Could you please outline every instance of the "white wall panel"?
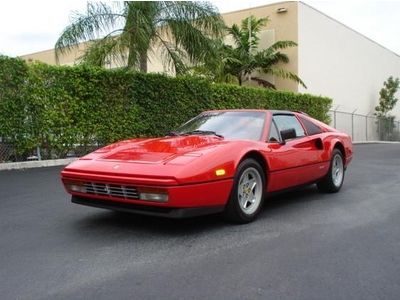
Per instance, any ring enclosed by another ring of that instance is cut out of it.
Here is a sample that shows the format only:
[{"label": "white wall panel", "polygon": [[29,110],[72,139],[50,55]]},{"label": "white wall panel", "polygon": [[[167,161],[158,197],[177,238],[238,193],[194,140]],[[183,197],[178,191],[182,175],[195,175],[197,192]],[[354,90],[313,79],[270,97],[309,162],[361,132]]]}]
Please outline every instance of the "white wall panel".
[{"label": "white wall panel", "polygon": [[[400,78],[400,56],[307,5],[299,1],[298,14],[298,46],[299,75],[307,85],[309,89],[299,88],[299,92],[324,95],[334,99],[333,108],[338,106],[341,111],[351,112],[357,109],[357,113],[363,114],[373,113],[379,97],[379,91],[382,87],[385,80],[391,75]],[[400,102],[393,112],[400,120]]]}]

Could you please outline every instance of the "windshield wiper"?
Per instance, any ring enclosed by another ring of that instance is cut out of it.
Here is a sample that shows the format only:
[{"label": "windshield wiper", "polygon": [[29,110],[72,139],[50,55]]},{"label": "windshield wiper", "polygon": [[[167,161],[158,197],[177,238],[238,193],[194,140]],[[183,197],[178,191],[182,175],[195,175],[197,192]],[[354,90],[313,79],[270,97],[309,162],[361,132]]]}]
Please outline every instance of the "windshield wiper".
[{"label": "windshield wiper", "polygon": [[180,136],[181,134],[179,132],[173,131],[171,131],[167,133],[166,136]]},{"label": "windshield wiper", "polygon": [[188,131],[182,134],[186,135],[195,134],[214,135],[218,137],[223,138],[224,138],[224,136],[219,134],[214,131],[204,130],[195,130],[191,131]]}]

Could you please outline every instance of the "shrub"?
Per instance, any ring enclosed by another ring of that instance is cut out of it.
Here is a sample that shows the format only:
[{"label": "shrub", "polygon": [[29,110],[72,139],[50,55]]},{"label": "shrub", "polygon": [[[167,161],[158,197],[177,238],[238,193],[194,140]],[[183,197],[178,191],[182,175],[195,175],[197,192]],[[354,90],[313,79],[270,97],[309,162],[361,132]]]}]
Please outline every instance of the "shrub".
[{"label": "shrub", "polygon": [[18,59],[0,57],[0,137],[14,144],[19,153],[27,153],[37,146],[41,148],[43,157],[64,157],[69,151],[77,146],[87,147],[99,144],[101,145],[129,137],[163,135],[204,110],[231,108],[255,108],[301,110],[322,121],[329,121],[328,113],[331,103],[329,98],[264,89],[212,83],[205,79],[190,77],[169,77],[165,75],[137,73],[121,69],[109,70],[82,65],[71,67],[51,66],[39,63],[29,65]]},{"label": "shrub", "polygon": [[3,56],[0,56],[0,137],[3,143],[12,144],[15,151],[15,155],[23,153],[27,149],[32,148],[35,144],[34,135],[31,128],[32,120],[32,116],[29,110],[30,105],[27,90],[28,68],[24,61]]}]

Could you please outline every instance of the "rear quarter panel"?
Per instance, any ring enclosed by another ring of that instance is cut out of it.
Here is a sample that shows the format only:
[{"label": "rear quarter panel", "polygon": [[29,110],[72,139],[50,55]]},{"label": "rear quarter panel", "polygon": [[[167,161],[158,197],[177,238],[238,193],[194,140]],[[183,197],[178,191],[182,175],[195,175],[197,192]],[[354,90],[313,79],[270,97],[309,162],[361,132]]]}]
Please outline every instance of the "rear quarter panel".
[{"label": "rear quarter panel", "polygon": [[332,153],[335,147],[339,144],[343,146],[344,152],[344,162],[346,167],[348,166],[352,159],[353,155],[353,145],[350,136],[344,133],[338,132],[331,132],[327,134],[326,135],[324,144],[329,150],[326,154],[329,160],[332,156]]}]

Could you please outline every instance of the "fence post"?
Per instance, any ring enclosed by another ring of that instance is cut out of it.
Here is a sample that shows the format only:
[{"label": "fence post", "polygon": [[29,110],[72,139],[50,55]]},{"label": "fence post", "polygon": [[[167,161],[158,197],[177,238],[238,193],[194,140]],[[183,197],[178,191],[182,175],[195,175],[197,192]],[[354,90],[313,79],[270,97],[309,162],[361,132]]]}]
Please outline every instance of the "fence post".
[{"label": "fence post", "polygon": [[352,135],[352,139],[354,142],[354,115],[357,110],[356,108],[352,113],[351,116],[351,123],[352,121],[351,127]]},{"label": "fence post", "polygon": [[368,141],[368,115],[366,115],[365,117],[366,123],[365,121],[366,131],[365,129],[366,135],[366,141]]},{"label": "fence post", "polygon": [[400,140],[400,121],[397,121],[398,128],[398,132],[397,135],[399,142]]},{"label": "fence post", "polygon": [[378,118],[378,140],[379,140],[383,139],[381,137],[381,120],[382,119]]},{"label": "fence post", "polygon": [[38,147],[37,145],[36,149],[38,160],[41,161],[42,160],[41,157],[41,153],[39,145]]},{"label": "fence post", "polygon": [[334,118],[334,122],[333,126],[336,130],[337,127],[336,126],[336,113],[340,105],[338,105],[335,109],[334,111],[333,109]]},{"label": "fence post", "polygon": [[336,110],[333,111],[334,115],[334,122],[333,127],[336,128]]}]

